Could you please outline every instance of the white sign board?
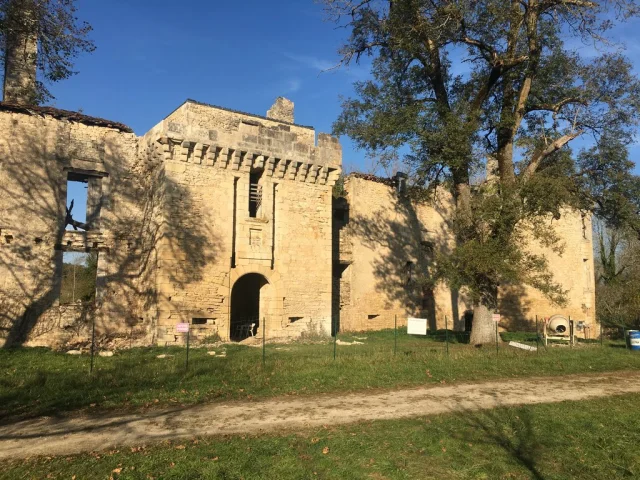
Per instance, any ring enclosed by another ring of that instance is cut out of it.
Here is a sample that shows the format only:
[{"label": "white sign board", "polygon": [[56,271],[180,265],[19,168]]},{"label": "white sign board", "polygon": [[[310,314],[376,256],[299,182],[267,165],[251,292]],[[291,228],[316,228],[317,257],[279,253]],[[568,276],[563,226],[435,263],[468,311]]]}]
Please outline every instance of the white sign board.
[{"label": "white sign board", "polygon": [[189,331],[189,323],[178,323],[176,326],[176,332],[179,333],[188,333]]},{"label": "white sign board", "polygon": [[492,314],[492,320],[495,322],[499,322],[500,320],[500,314],[496,313]]},{"label": "white sign board", "polygon": [[427,335],[427,319],[409,317],[407,320],[407,333],[414,335]]},{"label": "white sign board", "polygon": [[509,341],[509,346],[522,349],[525,350],[533,351],[537,351],[537,348],[533,346],[528,345],[513,341]]}]

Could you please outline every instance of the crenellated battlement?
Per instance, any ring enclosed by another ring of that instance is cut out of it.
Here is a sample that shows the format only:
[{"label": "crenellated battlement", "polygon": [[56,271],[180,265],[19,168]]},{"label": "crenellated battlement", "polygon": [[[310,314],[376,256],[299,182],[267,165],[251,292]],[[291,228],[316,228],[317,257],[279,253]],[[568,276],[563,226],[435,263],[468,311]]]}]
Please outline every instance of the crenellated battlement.
[{"label": "crenellated battlement", "polygon": [[333,185],[341,172],[342,160],[342,149],[337,139],[327,134],[319,134],[317,144],[314,130],[310,127],[301,126],[271,118],[257,116],[202,104],[188,100],[147,134],[147,139],[161,145],[162,157],[164,161],[182,162],[244,172],[257,168],[264,169],[266,174],[275,178],[324,185]]}]

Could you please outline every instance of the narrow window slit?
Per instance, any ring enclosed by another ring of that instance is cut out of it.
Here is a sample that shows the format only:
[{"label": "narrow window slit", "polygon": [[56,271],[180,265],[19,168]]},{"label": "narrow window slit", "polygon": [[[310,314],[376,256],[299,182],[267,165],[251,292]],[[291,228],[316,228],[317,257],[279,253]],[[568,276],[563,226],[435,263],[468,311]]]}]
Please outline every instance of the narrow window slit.
[{"label": "narrow window slit", "polygon": [[262,186],[259,182],[262,175],[262,170],[258,170],[250,172],[249,199],[249,216],[252,218],[256,218],[259,214],[261,209],[262,203]]}]

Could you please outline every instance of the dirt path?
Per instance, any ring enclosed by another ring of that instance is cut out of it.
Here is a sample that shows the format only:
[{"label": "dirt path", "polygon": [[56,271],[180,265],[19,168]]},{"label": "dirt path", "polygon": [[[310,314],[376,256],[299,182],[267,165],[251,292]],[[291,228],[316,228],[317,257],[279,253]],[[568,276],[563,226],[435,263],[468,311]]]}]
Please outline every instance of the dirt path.
[{"label": "dirt path", "polygon": [[136,415],[88,416],[59,419],[45,417],[0,427],[0,460],[38,455],[58,455],[105,449],[125,445],[140,445],[167,439],[226,434],[272,432],[279,429],[297,429],[328,424],[429,415],[469,409],[474,410],[516,405],[579,400],[625,393],[640,392],[640,372],[619,372],[608,374],[522,379],[470,384],[444,385],[392,391],[293,398],[277,398],[261,401],[216,403]]}]

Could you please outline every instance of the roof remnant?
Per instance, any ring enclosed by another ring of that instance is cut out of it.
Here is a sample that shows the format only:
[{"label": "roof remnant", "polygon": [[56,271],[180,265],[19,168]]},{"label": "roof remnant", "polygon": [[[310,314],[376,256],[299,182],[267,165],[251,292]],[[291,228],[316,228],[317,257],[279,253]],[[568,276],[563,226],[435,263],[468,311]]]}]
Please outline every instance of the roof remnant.
[{"label": "roof remnant", "polygon": [[357,172],[353,172],[347,175],[349,177],[353,177],[362,179],[370,181],[384,184],[390,186],[395,186],[395,180],[392,178],[388,178],[376,176],[376,175]]},{"label": "roof remnant", "polygon": [[[265,120],[273,121],[287,125],[290,125],[302,128],[309,129],[314,129],[314,127],[276,119],[265,116],[242,111],[228,108],[212,104],[205,103],[201,102],[191,99],[187,99],[178,107],[174,111],[174,112],[181,107],[187,103],[190,103],[202,106],[209,107],[233,113],[235,113],[252,117]],[[173,113],[172,111],[165,119]]]},{"label": "roof remnant", "polygon": [[134,133],[132,129],[126,125],[105,119],[86,115],[76,112],[43,106],[23,105],[5,102],[0,102],[0,111],[5,111],[25,114],[30,115],[47,115],[57,119],[64,119],[73,122],[81,123],[86,125],[103,127],[108,128],[112,128],[127,133]]}]

